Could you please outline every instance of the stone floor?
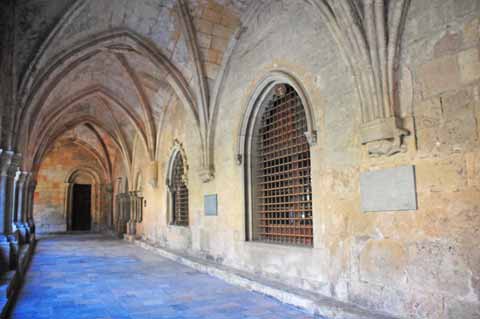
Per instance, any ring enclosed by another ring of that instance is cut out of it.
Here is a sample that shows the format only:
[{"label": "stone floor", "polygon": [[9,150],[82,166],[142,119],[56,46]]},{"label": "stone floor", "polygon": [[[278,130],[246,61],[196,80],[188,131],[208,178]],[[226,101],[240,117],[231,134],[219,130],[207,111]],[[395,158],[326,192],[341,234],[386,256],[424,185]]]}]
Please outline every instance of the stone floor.
[{"label": "stone floor", "polygon": [[40,239],[27,278],[11,317],[15,319],[80,319],[122,319],[161,318],[196,319],[245,318],[272,319],[293,318],[298,319],[315,317],[266,296],[230,285],[220,280],[158,256],[126,242],[96,235],[82,235],[66,235]]}]

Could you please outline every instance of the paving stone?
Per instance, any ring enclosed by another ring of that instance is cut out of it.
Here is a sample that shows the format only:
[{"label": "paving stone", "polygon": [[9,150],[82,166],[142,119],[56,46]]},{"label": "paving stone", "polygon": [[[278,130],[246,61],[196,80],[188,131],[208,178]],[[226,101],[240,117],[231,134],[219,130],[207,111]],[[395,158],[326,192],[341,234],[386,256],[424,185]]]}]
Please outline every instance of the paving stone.
[{"label": "paving stone", "polygon": [[267,296],[230,285],[218,279],[184,266],[120,240],[111,239],[98,235],[67,235],[45,238],[40,240],[24,285],[12,314],[11,319],[36,319],[51,318],[86,319],[154,319],[158,318],[167,319],[247,319],[320,318],[308,314],[299,309],[281,303]]}]

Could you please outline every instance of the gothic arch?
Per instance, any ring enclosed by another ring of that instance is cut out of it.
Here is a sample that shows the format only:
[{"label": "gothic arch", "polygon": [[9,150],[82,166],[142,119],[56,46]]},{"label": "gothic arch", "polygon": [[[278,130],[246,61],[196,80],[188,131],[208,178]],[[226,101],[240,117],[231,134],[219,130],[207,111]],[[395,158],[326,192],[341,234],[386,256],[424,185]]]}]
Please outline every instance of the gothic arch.
[{"label": "gothic arch", "polygon": [[[31,160],[32,170],[33,172],[37,172],[42,160],[52,143],[56,140],[61,137],[64,132],[66,128],[72,128],[79,125],[83,124],[87,124],[98,127],[102,127],[102,123],[101,123],[96,119],[91,116],[84,116],[63,124],[60,128],[53,132],[46,138],[42,139],[42,141],[39,145],[35,145],[35,149],[31,151],[33,155],[31,159],[25,159],[26,164]],[[122,160],[126,168],[130,167],[130,160],[131,156],[128,150],[127,144],[124,137],[118,132],[117,137],[107,130],[105,131],[110,137],[122,155]],[[99,141],[103,142],[102,140]]]},{"label": "gothic arch", "polygon": [[[16,128],[24,134],[17,135],[16,145],[23,146],[32,141],[20,139],[30,135],[30,128],[35,121],[41,109],[45,103],[49,95],[58,82],[77,66],[102,52],[108,51],[117,56],[124,54],[136,54],[144,57],[158,68],[165,76],[165,80],[170,86],[184,106],[192,112],[200,136],[204,135],[200,127],[198,104],[195,101],[194,95],[187,81],[182,74],[162,52],[146,39],[130,30],[116,29],[116,30],[100,33],[94,36],[90,36],[88,40],[82,41],[65,52],[59,54],[32,76],[36,76],[34,82],[28,87],[23,88],[27,93],[22,102],[22,109],[17,115]],[[152,118],[146,118],[145,122],[148,133],[144,137],[149,145],[148,149],[152,158],[154,157],[156,142],[156,131],[152,129],[148,130],[152,122]],[[145,97],[142,92],[138,92],[141,101],[145,102]],[[132,79],[136,85],[138,91],[138,80]],[[141,103],[143,108],[147,107]],[[146,111],[147,115],[152,113]],[[23,121],[19,119],[28,119]]]},{"label": "gothic arch", "polygon": [[[189,226],[188,218],[189,220],[188,203],[188,164],[186,154],[182,144],[175,139],[173,146],[171,150],[166,172],[166,184],[167,196],[166,200],[167,206],[167,224],[172,224],[172,225],[176,223],[175,212],[175,193],[176,179],[181,178],[182,182],[187,190],[187,209],[186,213],[187,217],[186,225],[182,226]],[[181,168],[182,172],[182,176],[176,176],[177,165],[180,158],[182,166]]]},{"label": "gothic arch", "polygon": [[[313,223],[311,165],[311,148],[316,142],[316,134],[313,117],[308,99],[297,82],[283,75],[273,74],[263,80],[254,92],[247,107],[239,136],[237,160],[238,164],[243,164],[243,183],[245,199],[245,230],[246,240],[257,240],[292,245],[313,246]],[[276,215],[277,210],[282,213],[282,217]],[[280,197],[278,190],[285,191]],[[295,145],[291,146],[291,141],[295,141]]]},{"label": "gothic arch", "polygon": [[314,146],[317,142],[317,135],[316,122],[310,100],[303,87],[299,81],[296,78],[285,71],[279,70],[271,71],[263,80],[261,80],[251,95],[248,102],[241,126],[237,141],[236,156],[236,160],[239,165],[243,163],[246,152],[246,148],[250,141],[247,140],[252,136],[253,125],[262,106],[271,96],[274,87],[279,84],[286,84],[292,87],[298,94],[302,102],[305,112],[307,123],[307,130],[305,133],[310,146]]}]

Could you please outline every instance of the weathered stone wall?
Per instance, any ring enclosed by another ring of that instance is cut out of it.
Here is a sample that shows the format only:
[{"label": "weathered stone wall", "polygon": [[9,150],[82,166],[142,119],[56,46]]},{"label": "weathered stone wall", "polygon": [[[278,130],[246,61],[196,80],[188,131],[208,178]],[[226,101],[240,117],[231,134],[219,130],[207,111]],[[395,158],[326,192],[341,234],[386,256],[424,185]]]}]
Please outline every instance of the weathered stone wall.
[{"label": "weathered stone wall", "polygon": [[[303,2],[272,2],[243,34],[233,56],[220,105],[216,127],[215,152],[215,180],[203,185],[195,172],[200,155],[198,138],[191,128],[188,112],[179,106],[169,109],[162,137],[158,188],[145,187],[144,195],[148,204],[138,230],[149,240],[235,267],[372,308],[409,318],[476,318],[480,316],[479,264],[478,234],[480,229],[479,146],[479,1],[413,1],[406,25],[401,62],[402,78],[400,90],[401,116],[411,134],[406,139],[408,152],[391,157],[376,159],[369,158],[358,142],[359,107],[350,72],[326,26]],[[249,98],[261,79],[272,70],[285,70],[301,82],[312,103],[319,142],[312,149],[315,245],[313,249],[277,246],[245,241],[243,167],[234,163],[240,127]],[[415,164],[418,211],[361,213],[359,177],[363,171]],[[170,148],[176,139],[182,143],[187,155],[190,198],[190,228],[167,226],[165,178]],[[203,213],[203,195],[217,192],[219,200],[218,217],[205,217]],[[139,150],[136,159],[141,167],[144,156]]]},{"label": "weathered stone wall", "polygon": [[[412,0],[408,11],[399,63],[401,81],[394,91],[399,93],[397,115],[411,134],[405,138],[408,151],[389,157],[369,158],[366,147],[360,145],[361,108],[352,73],[344,58],[349,52],[341,51],[327,24],[311,1],[265,1],[253,12],[242,12],[249,1],[188,1],[199,52],[198,58],[193,54],[181,25],[175,0],[155,3],[149,1],[85,1],[46,48],[38,67],[45,67],[55,55],[80,41],[114,28],[127,29],[146,38],[163,53],[182,75],[186,84],[182,89],[199,95],[196,62],[203,68],[212,103],[204,106],[201,98],[192,98],[194,107],[183,104],[188,102],[169,81],[175,73],[158,69],[128,40],[107,50],[108,42],[97,48],[98,55],[80,62],[52,89],[41,112],[40,120],[47,119],[59,100],[89,86],[104,86],[120,100],[125,100],[130,115],[102,95],[88,99],[67,116],[75,118],[93,114],[97,124],[113,135],[122,151],[111,157],[115,194],[136,189],[135,178],[140,172],[143,176],[141,188],[146,202],[143,221],[137,225],[137,232],[149,241],[316,292],[407,318],[449,319],[480,318],[480,251],[478,244],[480,221],[480,3],[476,0]],[[244,167],[235,163],[241,126],[250,98],[261,81],[273,71],[284,71],[298,80],[311,103],[314,128],[318,133],[317,144],[311,147],[314,221],[314,248],[303,248],[245,242],[245,202]],[[415,165],[418,209],[414,211],[363,213],[360,208],[360,177],[363,172],[403,165]],[[40,170],[35,211],[53,218],[54,222],[37,219],[37,227],[47,224],[61,225],[62,186],[67,165],[83,165],[92,158],[74,162],[78,150],[67,147],[48,156]],[[172,151],[178,145],[185,151],[188,171],[190,227],[169,226],[167,212],[167,167]],[[43,14],[25,19],[35,21],[19,31],[20,41],[19,70],[27,69],[29,53],[46,31],[67,7],[54,8],[55,0],[23,2],[30,13],[36,5]],[[199,174],[204,158],[200,111],[217,112],[212,114],[214,180],[204,184]],[[204,217],[203,198],[207,194],[218,194],[218,216]],[[153,122],[153,137],[146,127],[149,120]],[[238,30],[241,18],[249,23]],[[149,168],[157,161],[158,173]]]},{"label": "weathered stone wall", "polygon": [[[51,232],[66,231],[67,226],[66,215],[66,202],[67,180],[76,169],[87,167],[101,173],[101,167],[96,159],[82,147],[74,143],[65,143],[60,140],[46,156],[42,162],[37,179],[37,186],[34,199],[34,218],[38,233],[47,232]],[[95,180],[90,176],[86,174],[81,174],[73,181],[80,184],[95,184]],[[92,221],[98,223],[99,211],[92,210]],[[93,204],[91,208],[101,210]],[[94,197],[91,202],[94,203]],[[94,188],[92,192],[94,195]]]}]

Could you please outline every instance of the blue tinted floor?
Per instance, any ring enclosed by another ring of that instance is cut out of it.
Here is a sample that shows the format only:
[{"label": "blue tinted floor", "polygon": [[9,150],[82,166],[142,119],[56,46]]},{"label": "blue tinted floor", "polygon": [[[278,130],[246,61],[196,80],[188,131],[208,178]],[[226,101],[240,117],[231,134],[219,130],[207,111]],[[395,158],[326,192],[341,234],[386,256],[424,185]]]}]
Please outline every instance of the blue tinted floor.
[{"label": "blue tinted floor", "polygon": [[213,319],[228,318],[232,319],[247,318],[270,319],[295,318],[315,318],[298,309],[281,303],[271,298],[226,283],[220,280],[163,258],[152,253],[122,241],[94,235],[66,235],[40,240],[24,285],[12,314],[13,319],[129,319],[158,318],[197,319],[204,318]]}]

